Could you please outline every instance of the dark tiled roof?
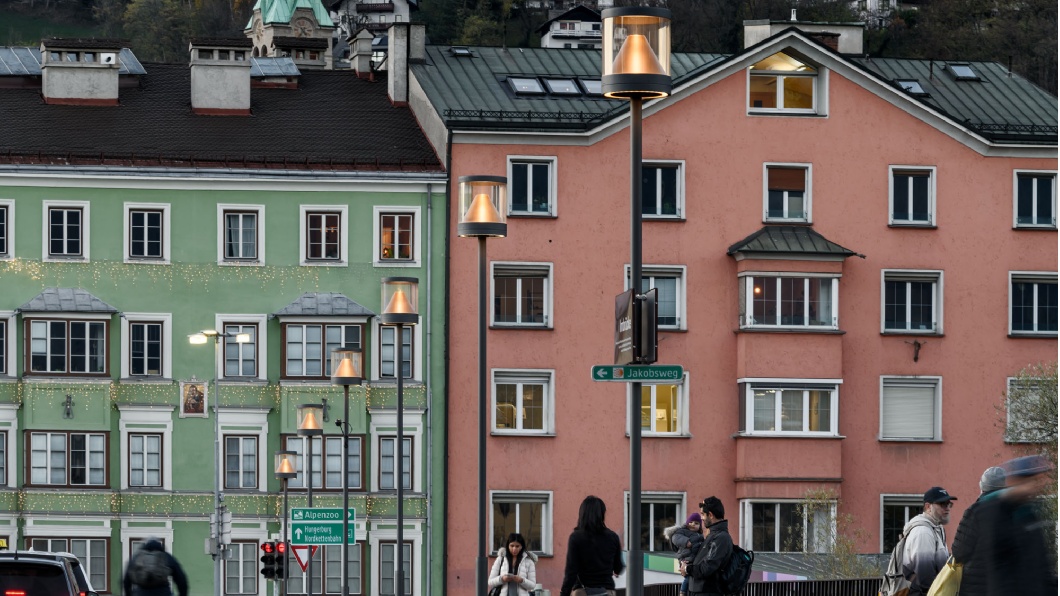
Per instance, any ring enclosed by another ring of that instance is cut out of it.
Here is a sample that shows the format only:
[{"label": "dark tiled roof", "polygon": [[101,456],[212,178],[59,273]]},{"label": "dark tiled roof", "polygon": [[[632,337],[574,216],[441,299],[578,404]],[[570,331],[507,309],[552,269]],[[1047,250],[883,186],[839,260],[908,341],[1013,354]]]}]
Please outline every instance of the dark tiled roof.
[{"label": "dark tiled roof", "polygon": [[190,44],[196,46],[227,47],[253,47],[253,43],[252,39],[245,37],[216,38],[218,37],[200,37],[191,39]]},{"label": "dark tiled roof", "polygon": [[372,316],[376,314],[356,302],[339,293],[305,293],[296,300],[273,315],[280,316],[290,316],[294,315],[307,316]]},{"label": "dark tiled roof", "polygon": [[830,241],[808,226],[796,226],[770,225],[763,228],[729,247],[727,254],[732,255],[738,253],[771,253],[835,255],[846,257],[856,255],[857,253]]},{"label": "dark tiled roof", "polygon": [[139,87],[121,88],[118,107],[47,105],[41,100],[40,89],[0,89],[0,163],[99,164],[158,166],[212,166],[236,168],[351,169],[418,171],[442,171],[441,164],[407,107],[394,107],[389,100],[385,75],[378,73],[374,82],[358,78],[353,71],[306,71],[299,79],[298,90],[254,88],[251,93],[251,116],[208,116],[192,114],[190,103],[190,74],[188,64],[147,64]]},{"label": "dark tiled roof", "polygon": [[105,49],[117,49],[129,46],[129,41],[120,39],[90,38],[46,38],[42,40],[42,45],[47,48],[54,48],[78,50]]},{"label": "dark tiled roof", "polygon": [[318,49],[326,49],[328,46],[328,42],[326,39],[314,38],[306,38],[283,36],[273,38],[273,45],[279,48],[295,48]]},{"label": "dark tiled roof", "polygon": [[114,313],[119,312],[114,307],[104,302],[85,290],[78,288],[47,288],[31,300],[20,307],[21,312],[74,312],[85,313],[89,312],[102,313]]}]

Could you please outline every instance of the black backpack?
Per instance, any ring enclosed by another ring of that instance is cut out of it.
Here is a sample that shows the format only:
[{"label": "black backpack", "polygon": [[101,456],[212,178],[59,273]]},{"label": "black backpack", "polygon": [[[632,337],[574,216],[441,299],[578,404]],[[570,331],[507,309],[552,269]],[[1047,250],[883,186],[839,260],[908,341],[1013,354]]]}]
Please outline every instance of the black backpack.
[{"label": "black backpack", "polygon": [[134,558],[130,565],[129,574],[132,583],[143,588],[154,588],[168,585],[171,572],[166,555],[163,551],[151,551],[141,550]]},{"label": "black backpack", "polygon": [[754,557],[754,552],[745,550],[734,543],[732,553],[727,563],[718,571],[718,584],[724,594],[738,595],[742,593],[750,578]]}]

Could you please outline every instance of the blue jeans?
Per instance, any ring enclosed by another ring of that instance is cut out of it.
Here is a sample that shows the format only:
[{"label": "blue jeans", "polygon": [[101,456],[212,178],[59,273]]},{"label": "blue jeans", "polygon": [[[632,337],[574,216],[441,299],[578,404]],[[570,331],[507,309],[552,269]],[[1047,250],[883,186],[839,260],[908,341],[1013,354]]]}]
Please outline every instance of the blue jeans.
[{"label": "blue jeans", "polygon": [[682,584],[681,582],[680,592],[683,593],[687,594],[688,593],[688,589],[690,577],[686,576],[683,579]]}]

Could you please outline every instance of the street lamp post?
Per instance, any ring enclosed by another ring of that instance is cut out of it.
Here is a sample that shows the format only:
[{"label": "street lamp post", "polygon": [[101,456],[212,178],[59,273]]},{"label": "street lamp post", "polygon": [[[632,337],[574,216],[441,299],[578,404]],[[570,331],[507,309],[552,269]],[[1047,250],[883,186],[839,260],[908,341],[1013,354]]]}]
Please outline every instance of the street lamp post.
[{"label": "street lamp post", "polygon": [[221,453],[221,437],[219,419],[220,396],[219,392],[220,362],[220,347],[222,339],[230,339],[239,344],[250,342],[250,335],[246,333],[231,333],[208,329],[189,335],[189,344],[200,345],[207,343],[212,337],[215,346],[214,381],[214,516],[213,532],[215,536],[215,544],[213,549],[214,571],[214,593],[219,596],[223,594],[221,566],[227,547],[223,537],[224,516],[225,508],[223,503]]},{"label": "street lamp post", "polygon": [[479,401],[478,484],[478,546],[476,570],[477,596],[485,596],[487,588],[483,580],[486,576],[487,564],[486,525],[487,516],[486,501],[486,440],[488,431],[487,364],[487,261],[486,239],[490,237],[505,237],[507,232],[506,216],[507,212],[506,178],[495,176],[464,176],[459,178],[459,199],[460,217],[457,228],[459,237],[478,237],[479,333],[478,379]]},{"label": "street lamp post", "polygon": [[395,472],[395,482],[397,490],[397,517],[395,591],[395,596],[404,596],[403,515],[404,484],[403,411],[404,344],[403,339],[404,325],[413,326],[419,322],[418,307],[418,279],[409,277],[388,277],[382,279],[382,289],[381,304],[385,306],[380,316],[380,324],[396,326],[394,354],[395,366],[395,375],[397,379],[397,438]]},{"label": "street lamp post", "polygon": [[285,596],[287,589],[287,563],[289,559],[290,547],[287,522],[288,512],[288,480],[297,476],[296,461],[295,462],[296,452],[292,451],[275,451],[275,477],[281,480],[282,484],[283,503],[282,508],[282,539],[284,546],[282,555],[284,559],[284,575],[281,579],[280,588],[280,596]]},{"label": "street lamp post", "polygon": [[343,503],[343,540],[341,549],[342,563],[342,596],[349,596],[348,549],[349,537],[349,472],[348,468],[349,452],[349,389],[350,385],[361,385],[363,378],[363,354],[360,349],[350,348],[334,349],[331,355],[331,381],[333,385],[339,385],[343,386],[344,402],[343,419],[335,422],[341,429],[343,441],[342,485]]},{"label": "street lamp post", "polygon": [[[323,429],[320,422],[323,409],[323,404],[304,404],[296,406],[299,412],[297,434],[306,438],[306,469],[305,482],[307,489],[307,507],[313,507],[313,487],[312,446],[314,438],[323,436]],[[309,561],[306,574],[306,593],[312,595],[313,591],[312,581],[313,577],[312,554],[312,547],[309,551]]]},{"label": "street lamp post", "polygon": [[[666,9],[642,7],[607,8],[601,14],[604,30],[602,37],[602,93],[609,98],[628,99],[630,104],[631,174],[631,287],[638,297],[642,292],[642,106],[645,99],[669,97],[672,87],[670,68],[670,11]],[[641,383],[630,383],[630,464],[629,565],[627,575],[627,595],[640,596],[643,592],[643,561],[640,542],[641,506]],[[634,362],[640,362],[639,346],[634,346]]]}]

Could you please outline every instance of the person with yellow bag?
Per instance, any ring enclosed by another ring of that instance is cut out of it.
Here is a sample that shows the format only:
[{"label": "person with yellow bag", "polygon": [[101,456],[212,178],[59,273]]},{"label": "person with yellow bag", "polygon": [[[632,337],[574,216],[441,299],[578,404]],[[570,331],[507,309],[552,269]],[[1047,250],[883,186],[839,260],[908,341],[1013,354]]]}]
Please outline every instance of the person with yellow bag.
[{"label": "person with yellow bag", "polygon": [[951,556],[935,578],[930,587],[927,596],[956,596],[960,590],[962,578],[962,565],[955,562],[953,557]]},{"label": "person with yellow bag", "polygon": [[962,567],[961,577],[957,582],[962,596],[987,596],[987,571],[989,563],[986,558],[988,549],[984,547],[980,548],[980,538],[982,533],[981,519],[978,514],[984,502],[997,497],[996,492],[1006,487],[1006,473],[1002,467],[989,467],[982,475],[979,485],[981,493],[977,500],[965,511],[955,533],[952,549],[952,557],[947,567],[954,564]]}]

